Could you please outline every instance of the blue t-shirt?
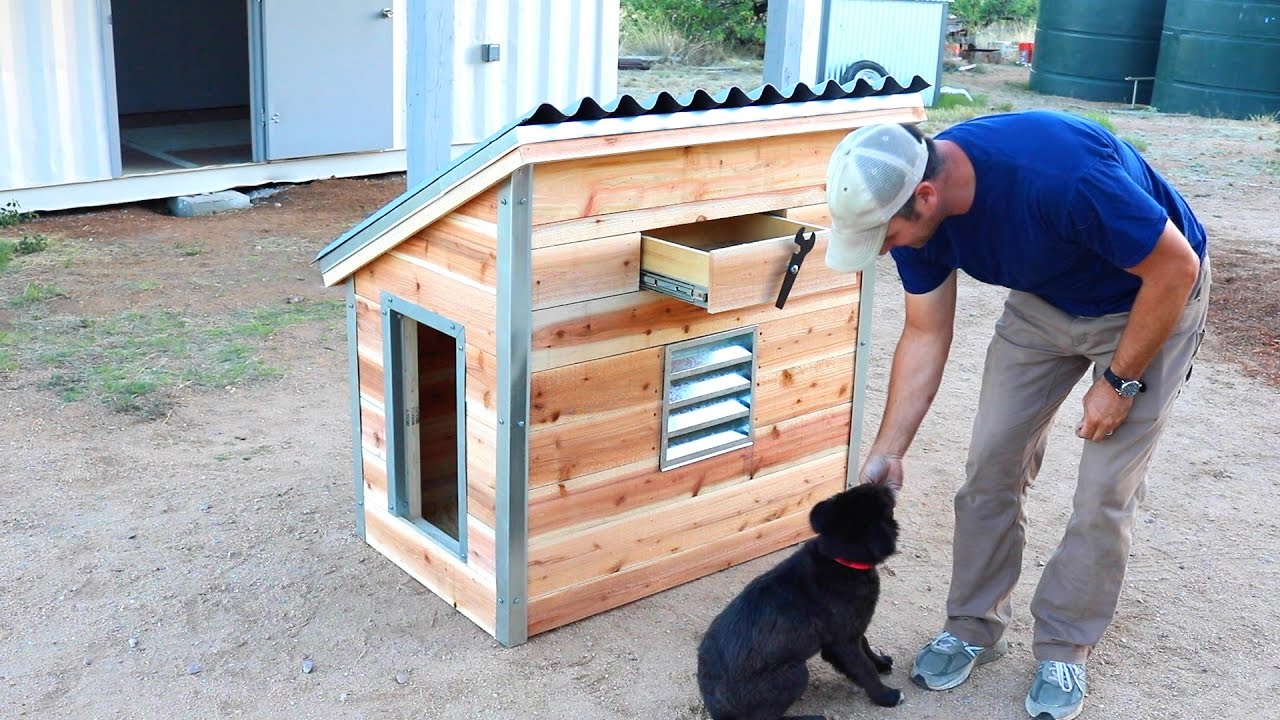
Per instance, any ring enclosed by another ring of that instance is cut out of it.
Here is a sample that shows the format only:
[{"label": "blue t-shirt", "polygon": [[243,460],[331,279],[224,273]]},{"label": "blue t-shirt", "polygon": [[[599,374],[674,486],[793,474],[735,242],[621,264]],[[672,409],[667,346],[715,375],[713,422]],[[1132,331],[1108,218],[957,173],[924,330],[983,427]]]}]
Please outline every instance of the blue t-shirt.
[{"label": "blue t-shirt", "polygon": [[1031,293],[1069,314],[1090,317],[1129,311],[1142,280],[1124,269],[1134,267],[1150,253],[1170,219],[1203,260],[1206,244],[1205,231],[1180,195],[1126,143],[1089,120],[1070,114],[1044,110],[987,116],[961,123],[939,134],[936,139],[955,141],[971,160],[976,174],[975,196],[969,212],[945,219],[923,248],[902,247],[891,250],[906,292],[917,295],[937,288],[955,268],[980,281]]}]

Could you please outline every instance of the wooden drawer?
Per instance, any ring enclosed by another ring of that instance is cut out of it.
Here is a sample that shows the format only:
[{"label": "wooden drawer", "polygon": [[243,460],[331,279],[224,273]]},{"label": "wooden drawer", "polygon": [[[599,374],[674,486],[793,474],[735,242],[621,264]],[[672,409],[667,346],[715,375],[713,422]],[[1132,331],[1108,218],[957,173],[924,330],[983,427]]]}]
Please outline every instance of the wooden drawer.
[{"label": "wooden drawer", "polygon": [[829,234],[828,229],[770,215],[745,215],[664,228],[642,233],[641,258],[641,288],[666,294],[705,308],[711,313],[776,302],[791,256],[799,249],[794,241],[797,231],[816,232],[816,244],[804,260],[788,297],[794,298],[834,288],[854,285],[858,280],[856,273],[837,273],[826,266],[825,257]]}]

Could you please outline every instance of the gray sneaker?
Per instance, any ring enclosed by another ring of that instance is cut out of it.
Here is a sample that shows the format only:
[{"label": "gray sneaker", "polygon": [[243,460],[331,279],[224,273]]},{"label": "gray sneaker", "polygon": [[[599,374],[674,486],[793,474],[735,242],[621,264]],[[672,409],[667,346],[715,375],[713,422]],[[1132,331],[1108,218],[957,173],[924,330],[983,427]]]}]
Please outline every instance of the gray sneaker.
[{"label": "gray sneaker", "polygon": [[1007,641],[1001,639],[989,648],[964,642],[948,632],[943,631],[916,655],[910,678],[918,685],[928,690],[949,690],[966,681],[974,667],[1000,658],[1007,650]]},{"label": "gray sneaker", "polygon": [[1041,661],[1038,665],[1036,675],[1025,701],[1025,707],[1030,716],[1039,720],[1070,720],[1077,717],[1083,710],[1084,697],[1087,693],[1085,666],[1080,664],[1074,664],[1057,661]]}]

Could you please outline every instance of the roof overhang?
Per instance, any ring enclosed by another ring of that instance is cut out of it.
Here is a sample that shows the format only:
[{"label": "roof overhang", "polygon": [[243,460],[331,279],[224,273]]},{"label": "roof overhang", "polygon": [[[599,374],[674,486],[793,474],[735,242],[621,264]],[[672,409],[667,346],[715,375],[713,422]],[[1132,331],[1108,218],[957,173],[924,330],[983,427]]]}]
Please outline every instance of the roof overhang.
[{"label": "roof overhang", "polygon": [[586,99],[570,115],[545,105],[474,146],[433,179],[406,191],[324,248],[316,257],[326,287],[337,284],[368,263],[526,165],[578,158],[596,157],[674,147],[738,141],[847,128],[878,121],[920,121],[925,119],[920,91],[929,86],[918,77],[905,89],[890,78],[882,88],[871,88],[863,81],[843,87],[830,80],[819,94],[800,83],[786,96],[767,85],[749,94],[735,88],[713,97],[700,90],[678,100],[665,93],[655,96],[648,107],[625,95],[607,110]]}]

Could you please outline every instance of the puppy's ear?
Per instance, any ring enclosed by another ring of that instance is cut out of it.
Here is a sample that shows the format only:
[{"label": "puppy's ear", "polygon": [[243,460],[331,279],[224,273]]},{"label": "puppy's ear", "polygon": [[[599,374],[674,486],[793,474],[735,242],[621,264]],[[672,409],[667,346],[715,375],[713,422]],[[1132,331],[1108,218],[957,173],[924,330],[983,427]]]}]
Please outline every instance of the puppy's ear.
[{"label": "puppy's ear", "polygon": [[809,518],[810,524],[815,533],[822,534],[830,524],[833,513],[833,507],[834,503],[833,499],[828,498],[815,505],[811,510]]}]

